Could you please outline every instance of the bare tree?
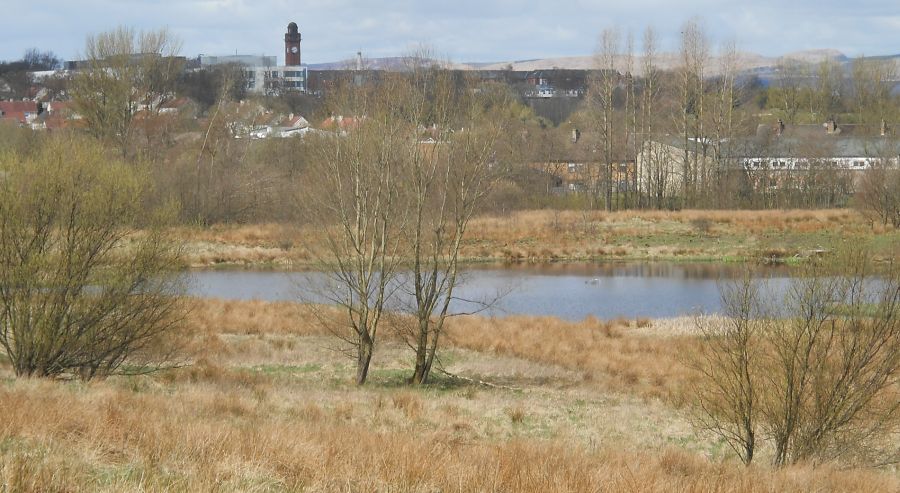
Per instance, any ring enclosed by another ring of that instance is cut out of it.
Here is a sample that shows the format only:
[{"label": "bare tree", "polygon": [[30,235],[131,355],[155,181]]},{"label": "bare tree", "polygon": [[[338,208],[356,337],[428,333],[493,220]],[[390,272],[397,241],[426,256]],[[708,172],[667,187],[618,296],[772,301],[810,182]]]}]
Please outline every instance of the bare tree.
[{"label": "bare tree", "polygon": [[728,43],[723,48],[719,57],[720,65],[720,75],[716,80],[715,97],[711,99],[710,107],[708,113],[710,117],[710,131],[711,137],[708,144],[712,153],[711,160],[715,168],[707,171],[706,180],[714,190],[712,201],[715,206],[721,207],[728,194],[726,188],[729,184],[730,169],[733,163],[732,159],[735,151],[736,123],[737,87],[736,82],[737,68],[737,50],[734,43]]},{"label": "bare tree", "polygon": [[867,59],[861,57],[854,60],[852,67],[853,108],[860,123],[867,125],[871,128],[876,128],[882,122],[890,122],[897,117],[896,105],[892,104],[892,92],[896,84],[897,72],[897,66],[893,60]]},{"label": "bare tree", "polygon": [[407,232],[411,261],[411,293],[414,301],[412,310],[415,327],[408,332],[410,345],[415,351],[414,373],[410,381],[414,384],[427,383],[438,351],[440,340],[454,294],[459,282],[459,255],[469,222],[502,174],[502,165],[495,160],[497,143],[503,128],[502,110],[509,106],[508,92],[481,86],[477,92],[473,82],[456,78],[452,72],[427,65],[428,58],[418,57],[423,63],[414,64],[408,76],[413,89],[403,100],[408,109],[405,113],[423,134],[412,140],[403,186],[409,193],[409,208],[412,217]]},{"label": "bare tree", "polygon": [[837,66],[835,62],[830,59],[825,59],[819,65],[816,71],[816,83],[811,94],[811,107],[814,114],[823,120],[827,117],[836,114],[841,108],[841,98],[843,87],[843,70]]},{"label": "bare tree", "polygon": [[378,331],[392,293],[401,259],[398,250],[407,214],[400,205],[400,174],[404,157],[401,150],[410,148],[408,139],[413,135],[407,119],[403,118],[404,108],[396,103],[406,97],[408,88],[400,74],[387,74],[378,85],[345,81],[330,93],[329,107],[338,115],[348,115],[351,122],[346,131],[330,136],[318,137],[313,145],[314,158],[306,172],[307,185],[300,204],[306,220],[319,228],[325,237],[324,246],[310,245],[313,254],[326,266],[331,283],[323,294],[345,314],[338,325],[333,325],[329,316],[321,316],[319,320],[350,346],[356,360],[356,384],[365,384],[376,343]]},{"label": "bare tree", "polygon": [[180,193],[180,199],[183,206],[183,217],[190,221],[205,224],[244,220],[254,212],[262,198],[271,194],[271,182],[276,178],[272,172],[264,172],[254,167],[247,158],[253,139],[252,133],[265,111],[260,105],[250,103],[242,104],[231,100],[234,77],[240,75],[234,71],[227,71],[222,74],[222,79],[216,104],[212,107],[197,148],[184,153],[179,157],[183,168],[172,187]]},{"label": "bare tree", "polygon": [[854,203],[855,207],[873,223],[879,222],[883,225],[891,225],[896,228],[900,226],[900,170],[897,166],[900,156],[897,146],[885,142],[885,146],[874,159],[872,168],[861,172],[862,175],[858,181]]},{"label": "bare tree", "polygon": [[633,32],[629,30],[627,34],[624,58],[625,72],[625,90],[623,150],[623,160],[622,164],[625,168],[624,176],[620,177],[620,181],[625,182],[629,199],[627,207],[637,207],[639,203],[639,195],[637,174],[632,170],[628,168],[628,161],[634,159],[636,162],[637,148],[637,110],[635,74],[634,43],[634,37]]},{"label": "bare tree", "polygon": [[808,66],[800,61],[792,59],[780,59],[777,68],[777,74],[771,98],[784,115],[784,121],[789,124],[795,124],[799,113],[804,104],[804,86],[807,82],[808,76]]},{"label": "bare tree", "polygon": [[708,42],[700,20],[695,18],[690,20],[683,25],[681,33],[680,64],[678,71],[679,112],[681,117],[675,120],[682,136],[683,151],[682,153],[683,197],[690,205],[695,202],[703,184],[701,178],[706,162],[707,141],[704,131],[704,95],[705,71],[709,55]]},{"label": "bare tree", "polygon": [[135,117],[140,109],[145,112],[144,118],[158,117],[160,105],[173,95],[177,76],[183,66],[177,57],[181,44],[168,30],[137,32],[130,28],[120,27],[115,30],[88,37],[85,49],[86,67],[78,72],[72,82],[71,93],[77,111],[83,118],[91,134],[114,144],[123,156],[127,156],[134,129]]},{"label": "bare tree", "polygon": [[646,186],[641,189],[648,194],[648,202],[652,196],[656,196],[656,208],[662,208],[661,194],[666,188],[665,169],[661,164],[652,154],[652,140],[655,132],[654,123],[656,116],[656,100],[659,92],[658,73],[656,66],[656,35],[652,28],[648,28],[644,32],[643,43],[642,66],[643,86],[641,92],[641,125],[642,129],[640,154],[642,158],[635,163],[636,168],[635,173]]},{"label": "bare tree", "polygon": [[737,282],[720,286],[725,319],[700,317],[695,321],[703,336],[697,360],[690,362],[702,377],[693,384],[693,391],[697,398],[697,421],[700,427],[711,431],[722,437],[745,464],[751,464],[756,450],[760,413],[760,378],[759,371],[760,345],[758,339],[762,326],[771,315],[761,311],[765,305],[760,303],[762,291],[749,272]]},{"label": "bare tree", "polygon": [[619,52],[619,45],[620,33],[612,28],[607,28],[602,31],[597,52],[595,56],[595,63],[599,70],[598,79],[594,82],[592,91],[593,95],[592,100],[599,113],[599,124],[598,133],[602,149],[604,170],[603,175],[604,197],[604,206],[607,211],[612,210],[612,188],[614,159],[613,152],[615,107],[614,106],[614,94],[619,82],[619,74],[615,66],[616,58]]}]

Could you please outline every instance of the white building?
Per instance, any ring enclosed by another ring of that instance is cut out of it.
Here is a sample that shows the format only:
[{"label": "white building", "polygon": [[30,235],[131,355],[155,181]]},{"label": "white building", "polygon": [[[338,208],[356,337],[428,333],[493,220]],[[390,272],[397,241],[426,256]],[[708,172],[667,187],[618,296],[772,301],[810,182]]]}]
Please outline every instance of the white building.
[{"label": "white building", "polygon": [[286,91],[293,91],[306,92],[308,73],[307,68],[301,64],[300,50],[301,36],[295,23],[291,22],[284,37],[285,45],[285,65],[278,66],[276,57],[263,55],[232,55],[218,56],[200,55],[200,68],[202,69],[217,65],[230,64],[240,65],[246,76],[247,88],[249,92],[259,94],[276,94]]},{"label": "white building", "polygon": [[247,88],[250,92],[261,94],[275,94],[285,91],[296,91],[305,92],[307,87],[307,80],[308,72],[307,67],[301,66],[254,66],[244,68],[244,73],[246,74]]},{"label": "white building", "polygon": [[232,64],[250,67],[265,67],[278,65],[276,56],[256,55],[226,55],[222,56],[204,55],[199,55],[200,68],[204,69],[219,65]]}]

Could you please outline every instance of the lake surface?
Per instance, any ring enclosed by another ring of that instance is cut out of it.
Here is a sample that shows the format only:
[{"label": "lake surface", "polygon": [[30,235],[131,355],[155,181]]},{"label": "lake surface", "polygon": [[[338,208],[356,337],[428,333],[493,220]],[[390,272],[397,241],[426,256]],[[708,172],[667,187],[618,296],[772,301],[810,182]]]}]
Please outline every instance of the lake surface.
[{"label": "lake surface", "polygon": [[[619,317],[668,317],[694,314],[699,312],[714,313],[722,310],[718,284],[740,277],[748,267],[736,265],[661,263],[596,263],[592,264],[558,264],[483,266],[467,268],[463,273],[463,284],[456,290],[452,310],[456,312],[471,312],[481,309],[488,315],[548,315],[570,320],[581,320],[588,316],[604,319]],[[328,302],[329,277],[319,272],[234,271],[193,271],[188,274],[190,279],[189,294],[193,296],[240,300]],[[788,269],[784,267],[752,267],[754,277],[766,279],[766,288],[774,292],[784,292],[787,282]],[[485,311],[481,302],[494,300],[503,295]],[[398,303],[407,297],[401,294]]]}]

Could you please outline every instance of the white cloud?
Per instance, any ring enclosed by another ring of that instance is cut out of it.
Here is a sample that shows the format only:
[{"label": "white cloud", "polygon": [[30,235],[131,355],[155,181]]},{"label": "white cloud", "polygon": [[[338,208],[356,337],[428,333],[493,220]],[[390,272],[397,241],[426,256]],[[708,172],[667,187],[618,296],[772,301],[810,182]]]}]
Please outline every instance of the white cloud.
[{"label": "white cloud", "polygon": [[74,58],[82,47],[86,35],[124,25],[148,29],[166,26],[183,38],[185,55],[244,52],[281,55],[283,30],[289,21],[297,21],[304,37],[304,59],[312,63],[347,58],[360,49],[370,56],[399,55],[420,41],[431,45],[435,51],[458,61],[493,61],[555,56],[587,55],[593,51],[598,33],[606,26],[615,25],[624,33],[630,29],[638,40],[646,24],[656,28],[663,50],[676,49],[680,24],[694,16],[702,16],[714,44],[735,39],[740,49],[770,55],[811,48],[835,48],[853,54],[889,54],[899,49],[892,43],[900,23],[894,0],[795,0],[759,0],[755,2],[712,0],[684,0],[676,3],[665,0],[631,0],[627,2],[576,0],[565,2],[498,0],[388,0],[384,1],[342,0],[50,0],[42,1],[0,0],[0,12],[14,12],[15,22],[6,24],[0,34],[0,59],[15,59],[30,47],[52,50],[64,58]]}]

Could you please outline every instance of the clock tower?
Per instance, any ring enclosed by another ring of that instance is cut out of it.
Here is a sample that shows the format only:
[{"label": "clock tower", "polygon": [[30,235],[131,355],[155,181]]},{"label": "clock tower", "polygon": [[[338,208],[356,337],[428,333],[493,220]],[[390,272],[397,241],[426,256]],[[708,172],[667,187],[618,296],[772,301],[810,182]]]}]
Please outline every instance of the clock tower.
[{"label": "clock tower", "polygon": [[301,61],[300,45],[301,43],[301,35],[298,31],[298,27],[296,23],[292,22],[287,26],[287,32],[285,35],[285,66],[301,66]]}]

